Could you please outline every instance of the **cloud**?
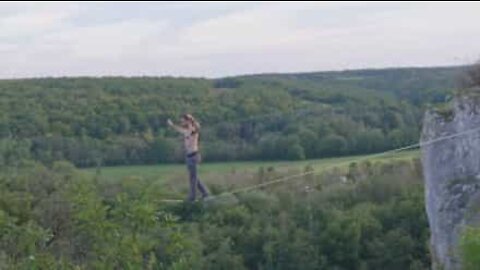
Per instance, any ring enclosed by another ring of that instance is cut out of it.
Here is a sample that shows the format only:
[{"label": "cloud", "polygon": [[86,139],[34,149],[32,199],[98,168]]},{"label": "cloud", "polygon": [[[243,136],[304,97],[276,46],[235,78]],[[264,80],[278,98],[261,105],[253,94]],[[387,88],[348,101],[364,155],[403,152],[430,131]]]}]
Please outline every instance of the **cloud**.
[{"label": "cloud", "polygon": [[93,60],[98,59],[119,58],[130,53],[135,51],[142,46],[142,42],[149,37],[159,34],[168,24],[161,21],[152,21],[132,20],[98,26],[81,27],[68,30],[46,36],[43,40],[50,43],[57,42],[61,43],[65,48],[69,48],[73,58]]},{"label": "cloud", "polygon": [[66,4],[61,6],[57,4],[53,5],[53,3],[48,4],[28,3],[20,3],[17,5],[0,3],[1,9],[11,10],[11,14],[3,14],[0,18],[0,39],[6,39],[27,38],[43,34],[48,31],[58,29],[67,18],[73,14],[78,5],[74,4]]},{"label": "cloud", "polygon": [[160,3],[121,4],[97,3],[55,3],[39,4],[31,2],[18,4],[0,2],[0,55],[2,62],[0,77],[103,75],[163,75],[218,76],[263,72],[282,72],[392,66],[461,64],[456,59],[469,59],[477,56],[480,39],[480,29],[475,24],[480,3],[381,3],[329,2],[307,3],[263,3],[230,5],[212,3],[179,5]]}]

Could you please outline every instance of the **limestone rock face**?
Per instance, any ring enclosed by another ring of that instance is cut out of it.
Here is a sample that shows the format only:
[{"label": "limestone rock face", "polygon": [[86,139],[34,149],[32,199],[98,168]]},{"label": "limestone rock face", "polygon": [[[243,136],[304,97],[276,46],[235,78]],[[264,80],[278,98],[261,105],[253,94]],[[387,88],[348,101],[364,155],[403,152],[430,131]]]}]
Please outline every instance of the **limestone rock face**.
[{"label": "limestone rock face", "polygon": [[[464,95],[458,97],[454,100],[452,110],[441,112],[428,111],[424,119],[422,135],[422,144],[441,137],[468,132],[463,135],[427,145],[422,147],[422,163],[425,180],[426,206],[431,232],[431,248],[433,264],[433,269],[461,269],[461,264],[458,245],[462,229],[466,225],[480,225],[480,111],[480,99],[474,95]],[[466,132],[473,129],[477,131]]]}]

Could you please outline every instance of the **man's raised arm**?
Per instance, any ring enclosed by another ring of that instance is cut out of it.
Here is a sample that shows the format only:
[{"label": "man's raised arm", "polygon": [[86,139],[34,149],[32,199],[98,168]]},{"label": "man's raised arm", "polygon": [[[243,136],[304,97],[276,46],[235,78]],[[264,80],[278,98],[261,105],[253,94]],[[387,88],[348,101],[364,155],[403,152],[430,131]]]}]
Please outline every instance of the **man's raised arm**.
[{"label": "man's raised arm", "polygon": [[173,128],[180,133],[185,134],[189,131],[188,130],[180,126],[176,125],[169,119],[168,118],[167,123],[168,125]]}]

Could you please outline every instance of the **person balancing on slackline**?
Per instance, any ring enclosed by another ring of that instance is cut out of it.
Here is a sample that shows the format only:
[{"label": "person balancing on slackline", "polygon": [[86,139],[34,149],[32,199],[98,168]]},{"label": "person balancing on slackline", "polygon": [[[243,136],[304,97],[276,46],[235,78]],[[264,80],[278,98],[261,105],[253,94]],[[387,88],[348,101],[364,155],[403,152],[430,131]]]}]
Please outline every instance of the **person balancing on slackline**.
[{"label": "person balancing on slackline", "polygon": [[169,119],[167,120],[167,124],[174,129],[183,135],[184,139],[184,145],[186,160],[186,164],[188,169],[190,182],[190,189],[188,197],[188,201],[193,202],[196,198],[196,189],[198,188],[202,195],[203,200],[209,196],[209,195],[205,187],[198,177],[197,172],[197,166],[200,161],[201,157],[199,151],[198,143],[199,139],[200,125],[191,114],[184,114],[181,119],[181,125],[176,125]]}]

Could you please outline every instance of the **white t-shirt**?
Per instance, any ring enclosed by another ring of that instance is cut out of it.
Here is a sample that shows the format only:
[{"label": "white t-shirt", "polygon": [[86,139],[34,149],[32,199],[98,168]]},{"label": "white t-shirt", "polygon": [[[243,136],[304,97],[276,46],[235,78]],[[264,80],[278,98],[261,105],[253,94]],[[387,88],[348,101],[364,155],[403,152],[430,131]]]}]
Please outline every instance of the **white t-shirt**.
[{"label": "white t-shirt", "polygon": [[182,133],[184,137],[184,147],[187,154],[190,154],[198,151],[198,146],[199,132],[197,131],[192,127],[191,127],[187,129],[184,129]]}]

